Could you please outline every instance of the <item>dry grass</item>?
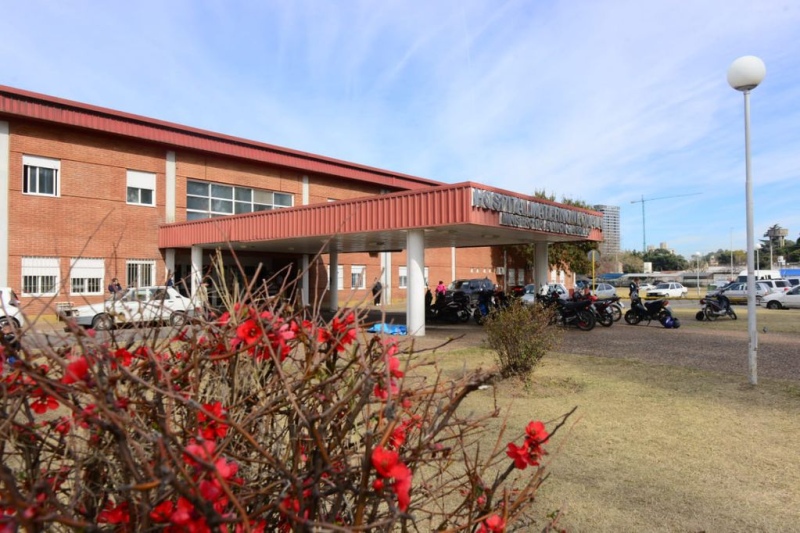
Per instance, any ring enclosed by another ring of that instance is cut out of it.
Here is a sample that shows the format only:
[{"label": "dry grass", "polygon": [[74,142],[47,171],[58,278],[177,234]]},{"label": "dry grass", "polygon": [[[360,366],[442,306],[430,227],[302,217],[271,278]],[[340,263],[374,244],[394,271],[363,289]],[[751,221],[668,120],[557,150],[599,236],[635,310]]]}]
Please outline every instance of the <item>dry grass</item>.
[{"label": "dry grass", "polygon": [[[622,360],[554,353],[545,357],[530,388],[510,380],[497,383],[494,388],[471,395],[465,409],[486,410],[496,403],[510,407],[509,427],[522,429],[530,419],[552,420],[577,405],[577,418],[569,430],[558,434],[550,445],[549,469],[552,474],[540,493],[539,508],[543,514],[556,508],[567,512],[559,524],[571,531],[709,531],[800,531],[800,470],[797,466],[798,440],[800,436],[800,383],[762,380],[756,389],[743,384],[742,377]],[[439,360],[446,374],[457,376],[467,369],[494,366],[492,352],[477,348],[449,352]]]}]

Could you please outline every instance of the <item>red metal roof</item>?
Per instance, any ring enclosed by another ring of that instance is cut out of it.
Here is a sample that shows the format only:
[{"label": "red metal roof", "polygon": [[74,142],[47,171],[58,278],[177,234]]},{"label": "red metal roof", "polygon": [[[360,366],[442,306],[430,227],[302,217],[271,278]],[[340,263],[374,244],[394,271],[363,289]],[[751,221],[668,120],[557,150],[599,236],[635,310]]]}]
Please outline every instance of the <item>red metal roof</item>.
[{"label": "red metal roof", "polygon": [[333,248],[343,252],[395,250],[405,248],[405,230],[426,229],[426,248],[450,246],[462,247],[578,240],[602,241],[602,233],[599,227],[592,230],[587,237],[501,225],[497,211],[473,206],[473,189],[488,190],[505,196],[601,217],[599,213],[472,183],[467,182],[459,184],[292,208],[168,224],[159,228],[159,248],[184,248],[196,245],[208,247],[246,244],[242,248],[313,253]]},{"label": "red metal roof", "polygon": [[441,185],[440,182],[348,162],[172,123],[0,85],[0,115],[4,114],[55,123],[160,143],[167,145],[267,163],[306,172],[321,174],[352,180],[369,182],[393,188],[412,189]]}]

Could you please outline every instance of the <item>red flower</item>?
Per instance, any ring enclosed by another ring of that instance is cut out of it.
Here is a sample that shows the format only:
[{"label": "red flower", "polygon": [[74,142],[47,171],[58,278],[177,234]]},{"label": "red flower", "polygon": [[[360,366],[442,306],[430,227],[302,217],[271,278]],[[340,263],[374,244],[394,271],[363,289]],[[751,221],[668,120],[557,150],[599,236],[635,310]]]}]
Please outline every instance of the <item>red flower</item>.
[{"label": "red flower", "polygon": [[387,450],[380,446],[378,446],[373,451],[371,459],[373,465],[381,477],[391,477],[391,471],[399,462],[399,455],[396,451]]},{"label": "red flower", "polygon": [[247,346],[251,346],[259,341],[262,337],[263,332],[261,326],[256,320],[251,318],[245,321],[238,326],[236,332],[236,339],[234,339],[234,345],[237,345],[243,341]]},{"label": "red flower", "polygon": [[506,525],[505,521],[498,515],[495,514],[486,519],[480,526],[477,533],[502,533],[505,531]]},{"label": "red flower", "polygon": [[208,404],[203,404],[203,410],[198,412],[198,421],[201,425],[200,432],[201,436],[205,439],[213,440],[217,438],[221,438],[225,437],[229,426],[216,420],[203,411],[207,411],[216,418],[225,419],[226,410],[219,401]]},{"label": "red flower", "polygon": [[402,511],[406,511],[410,503],[410,491],[412,478],[411,473],[407,466],[401,463],[399,463],[393,467],[390,472],[395,481],[393,485],[393,489],[397,497],[399,507]]},{"label": "red flower", "polygon": [[400,362],[398,358],[391,356],[393,357],[389,357],[389,368],[391,376],[398,378],[402,378],[404,375],[403,371],[400,370]]},{"label": "red flower", "polygon": [[33,411],[38,414],[46,413],[49,410],[56,410],[59,406],[58,400],[40,390],[40,394],[31,402],[30,406]]},{"label": "red flower", "polygon": [[155,522],[160,523],[168,522],[173,512],[174,506],[173,502],[170,500],[165,500],[159,504],[151,511],[149,515],[151,519]]},{"label": "red flower", "polygon": [[98,515],[98,522],[102,523],[117,524],[130,523],[130,518],[127,502],[123,502],[118,505],[115,505],[109,501],[106,506]]},{"label": "red flower", "polygon": [[533,441],[537,444],[542,444],[547,442],[549,435],[546,430],[544,424],[540,421],[531,421],[526,428],[526,432],[527,438]]},{"label": "red flower", "polygon": [[89,365],[85,356],[81,356],[70,359],[66,369],[65,374],[61,381],[62,383],[67,384],[75,383],[81,381],[87,381]]},{"label": "red flower", "polygon": [[115,358],[121,365],[125,367],[129,367],[131,363],[132,359],[132,355],[127,349],[123,348],[118,348],[114,353]]},{"label": "red flower", "polygon": [[516,468],[523,470],[528,467],[528,447],[527,442],[522,447],[518,447],[513,443],[508,443],[507,456],[513,459]]}]

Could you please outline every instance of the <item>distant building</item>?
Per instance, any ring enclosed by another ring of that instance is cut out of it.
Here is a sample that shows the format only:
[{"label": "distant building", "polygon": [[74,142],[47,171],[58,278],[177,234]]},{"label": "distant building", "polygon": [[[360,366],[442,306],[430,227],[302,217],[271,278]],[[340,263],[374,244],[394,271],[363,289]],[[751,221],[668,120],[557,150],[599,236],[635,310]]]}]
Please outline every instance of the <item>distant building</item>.
[{"label": "distant building", "polygon": [[602,213],[603,215],[602,227],[604,239],[599,246],[599,251],[602,256],[611,256],[620,252],[620,244],[621,240],[620,227],[620,210],[619,206],[603,205],[595,205],[594,209]]}]

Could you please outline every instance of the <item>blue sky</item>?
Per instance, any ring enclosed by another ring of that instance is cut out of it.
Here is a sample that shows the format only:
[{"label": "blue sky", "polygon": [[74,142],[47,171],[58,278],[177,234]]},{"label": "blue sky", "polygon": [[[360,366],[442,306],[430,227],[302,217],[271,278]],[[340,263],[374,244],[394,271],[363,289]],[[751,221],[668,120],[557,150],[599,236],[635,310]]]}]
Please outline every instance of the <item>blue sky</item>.
[{"label": "blue sky", "polygon": [[0,80],[1,84],[450,183],[471,180],[527,194],[542,189],[553,195],[621,207],[623,249],[642,249],[642,203],[632,203],[645,197],[646,244],[664,243],[689,259],[692,253],[745,247],[745,189],[743,96],[726,84],[727,67],[740,55],[757,55],[765,61],[768,76],[751,96],[752,163],[756,237],[774,223],[788,229],[791,240],[800,236],[800,2],[768,0],[526,1],[472,0],[405,1],[245,0],[93,1],[0,0]]}]

